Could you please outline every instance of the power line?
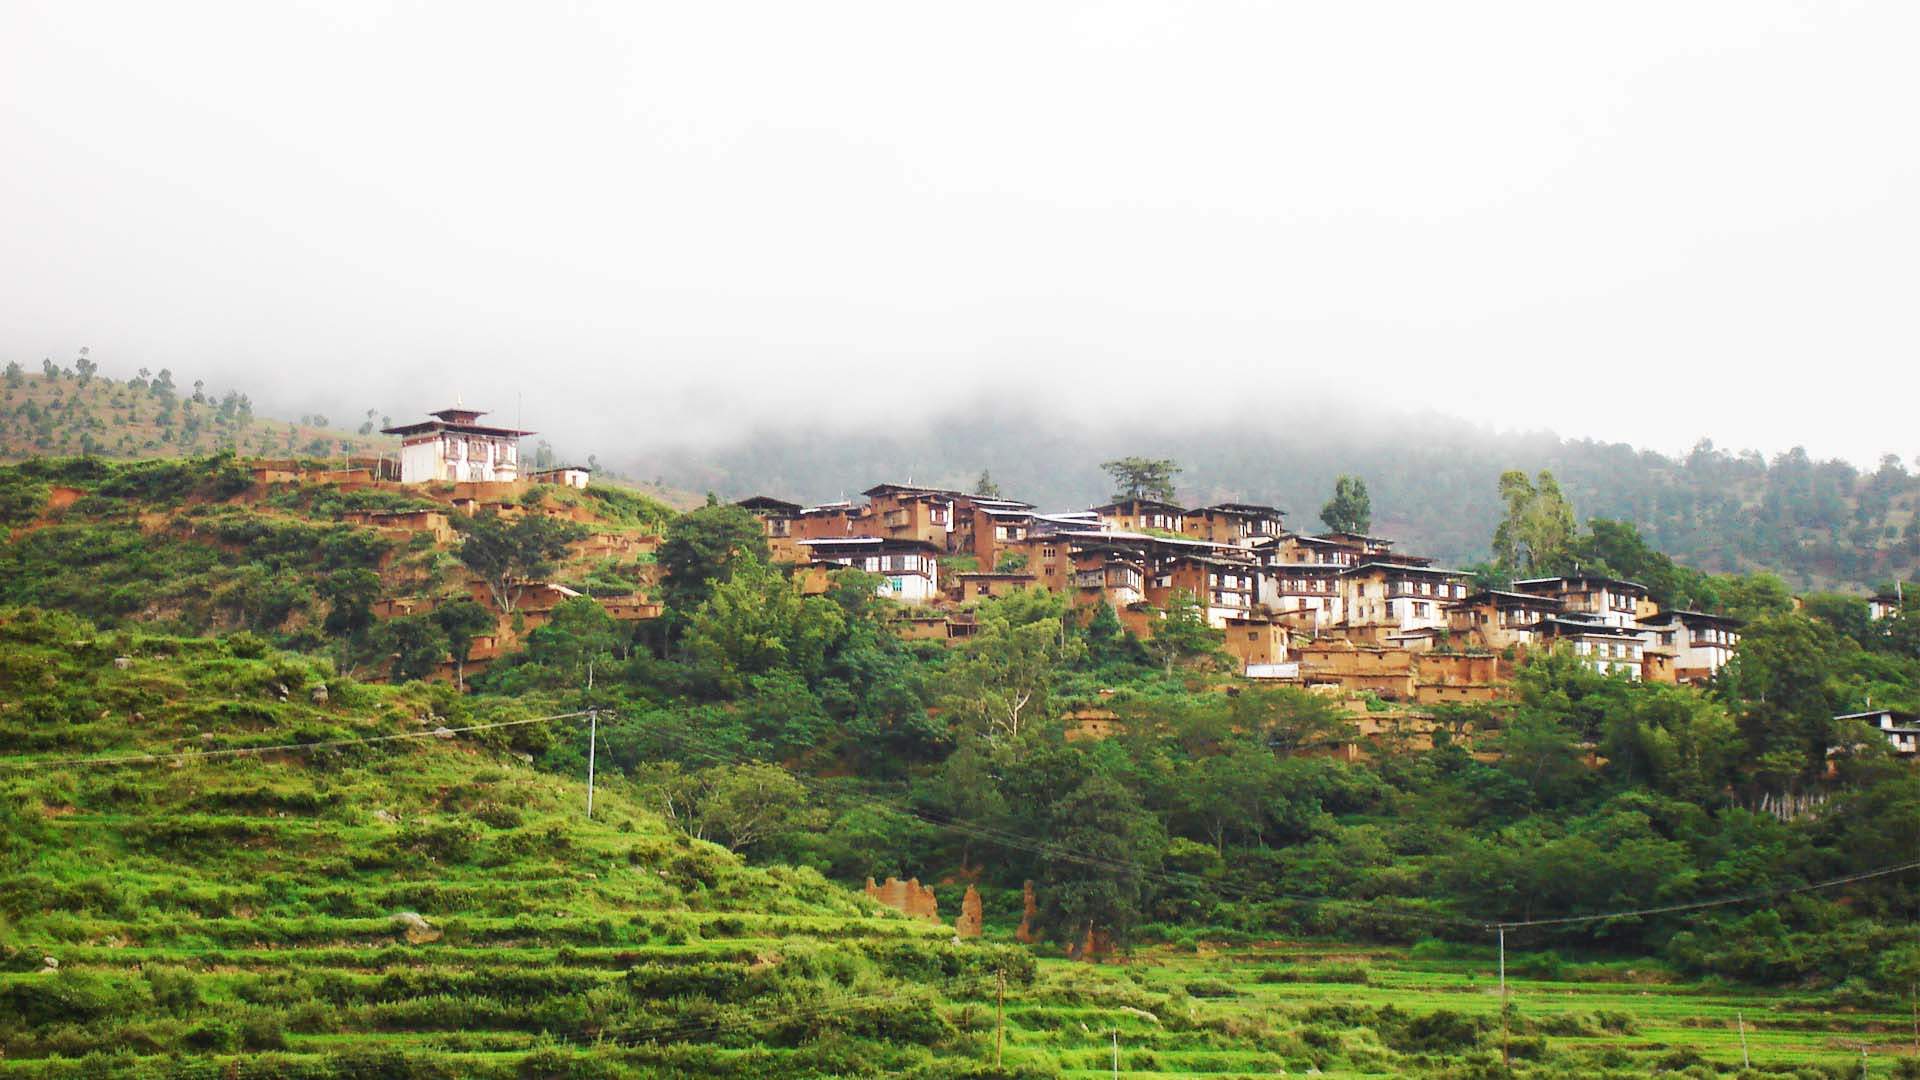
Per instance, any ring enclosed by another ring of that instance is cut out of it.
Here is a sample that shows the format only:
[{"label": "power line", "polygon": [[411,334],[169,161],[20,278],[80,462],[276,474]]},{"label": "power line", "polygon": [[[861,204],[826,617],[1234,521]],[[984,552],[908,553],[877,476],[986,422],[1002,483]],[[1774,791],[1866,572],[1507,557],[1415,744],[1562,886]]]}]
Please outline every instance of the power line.
[{"label": "power line", "polygon": [[[1169,871],[1134,860],[1116,859],[1078,851],[1051,841],[958,820],[894,800],[867,794],[852,796],[818,778],[790,773],[796,781],[810,789],[878,808],[1004,847],[1101,869],[1131,871],[1146,880],[1167,884],[1189,884],[1255,901],[1285,901],[1311,905],[1337,905],[1366,908],[1370,915],[1413,922],[1482,928],[1482,921],[1434,912],[1405,911],[1370,906],[1370,902],[1337,897],[1281,893],[1180,871]],[[691,739],[682,735],[656,733],[690,753],[716,762],[749,763],[753,758],[712,748],[690,747]]]},{"label": "power line", "polygon": [[[853,795],[852,800],[1018,850],[1073,861],[1097,868],[1133,871],[1145,879],[1168,883],[1194,883],[1252,900],[1280,900],[1315,905],[1342,905],[1367,908],[1368,914],[1408,921],[1468,927],[1489,931],[1541,926],[1566,925],[1704,909],[1821,890],[1920,868],[1920,862],[1903,863],[1800,886],[1723,896],[1696,901],[1587,915],[1525,920],[1488,920],[1426,912],[1370,908],[1369,902],[1336,897],[1279,893],[1178,871],[1164,871],[1133,860],[1121,860],[1078,852],[1045,840],[960,821],[875,795]],[[804,786],[843,798],[847,794],[817,778],[790,773]],[[704,752],[692,751],[710,760],[742,763],[752,760],[741,754],[709,749]],[[680,734],[654,733],[686,750],[692,739]]]},{"label": "power line", "polygon": [[[1277,900],[1313,905],[1366,907],[1370,915],[1407,921],[1473,927],[1488,931],[1546,926],[1564,926],[1698,910],[1822,890],[1920,869],[1920,861],[1899,864],[1803,885],[1658,906],[1574,916],[1519,920],[1480,920],[1431,912],[1380,909],[1366,902],[1339,897],[1278,893],[1179,871],[1166,871],[1135,860],[1117,859],[1081,852],[1047,840],[957,820],[876,795],[860,794],[852,800],[1005,847],[1103,869],[1129,871],[1161,884],[1197,884],[1252,900]],[[552,722],[593,715],[602,710],[589,709],[545,716],[367,737],[171,753],[82,758],[0,760],[0,770],[115,766],[228,758],[252,754],[285,753],[432,738]],[[691,739],[681,734],[657,733],[683,750],[717,762],[746,763],[753,759],[710,746],[690,748]],[[801,785],[845,800],[846,793],[818,778],[790,773]]]},{"label": "power line", "polygon": [[1920,868],[1920,860],[1844,876],[1810,884],[1641,909],[1586,915],[1527,920],[1489,922],[1484,925],[1489,930],[1510,929],[1538,926],[1565,925],[1695,910],[1822,890],[1850,883],[1878,878]]},{"label": "power line", "polygon": [[44,769],[177,762],[270,753],[289,753],[320,749],[428,738],[446,738],[459,734],[544,723],[586,716],[592,709],[549,716],[469,725],[454,728],[442,727],[421,731],[355,738],[183,752],[66,759],[18,759],[0,762],[0,769]]}]

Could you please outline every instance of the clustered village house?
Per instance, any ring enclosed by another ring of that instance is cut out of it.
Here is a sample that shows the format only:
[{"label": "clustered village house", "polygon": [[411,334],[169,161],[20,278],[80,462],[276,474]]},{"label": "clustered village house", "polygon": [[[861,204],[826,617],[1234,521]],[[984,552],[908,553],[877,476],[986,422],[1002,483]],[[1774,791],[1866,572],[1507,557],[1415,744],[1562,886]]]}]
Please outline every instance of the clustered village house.
[{"label": "clustered village house", "polygon": [[[761,521],[772,559],[796,567],[804,589],[823,592],[834,569],[855,568],[877,575],[879,593],[901,603],[894,626],[903,637],[952,643],[974,634],[973,603],[1028,588],[1065,595],[1083,616],[1105,602],[1131,632],[1146,640],[1176,593],[1189,593],[1246,677],[1419,706],[1498,701],[1507,696],[1515,662],[1528,651],[1561,646],[1601,673],[1654,682],[1702,684],[1729,662],[1739,641],[1740,623],[1722,615],[1659,606],[1638,583],[1586,572],[1519,580],[1503,590],[1474,588],[1471,575],[1395,549],[1392,539],[1341,531],[1314,535],[1287,530],[1280,508],[1236,501],[1191,508],[1143,498],[1067,512],[1043,513],[1030,502],[889,482],[862,492],[863,501],[810,506],[762,495],[737,503]],[[606,527],[580,506],[525,499],[535,484],[586,488],[590,470],[575,466],[522,470],[518,440],[533,433],[479,423],[484,413],[459,406],[385,431],[402,439],[399,456],[349,461],[346,469],[315,468],[294,462],[253,461],[251,469],[260,483],[319,482],[355,487],[406,486],[445,504],[445,510],[355,511],[346,517],[377,530],[431,534],[437,544],[455,542],[448,513],[539,513],[570,518],[589,528],[568,562],[576,567],[600,559],[645,560],[662,538]],[[449,658],[438,678],[477,673],[579,592],[557,582],[528,582],[514,617],[480,638],[461,665]],[[1903,758],[1920,756],[1920,717],[1883,710],[1849,716],[1880,730]],[[659,617],[660,605],[637,592],[589,597],[619,620]],[[394,595],[375,605],[381,617],[429,612],[442,598]],[[1871,597],[1868,611],[1875,620],[1898,614],[1905,598],[1896,593]],[[1096,710],[1079,719],[1086,733],[1098,734],[1109,721]],[[490,607],[487,588],[472,580],[465,591]]]},{"label": "clustered village house", "polygon": [[855,567],[880,576],[880,593],[911,606],[899,624],[908,636],[955,641],[973,633],[968,602],[1033,587],[1064,594],[1081,610],[1108,603],[1126,627],[1144,639],[1152,636],[1159,614],[1178,591],[1190,593],[1249,678],[1344,684],[1391,700],[1468,701],[1500,697],[1501,665],[1526,649],[1564,645],[1600,672],[1663,682],[1705,682],[1729,659],[1740,635],[1736,620],[1701,612],[1661,609],[1640,584],[1588,573],[1515,581],[1509,590],[1474,589],[1470,575],[1397,550],[1387,537],[1338,532],[1313,535],[1289,531],[1278,507],[1234,502],[1191,508],[1145,499],[1125,500],[1074,512],[1044,513],[1028,502],[890,482],[863,491],[864,501],[810,506],[762,495],[738,502],[761,520],[774,559],[811,568]]}]

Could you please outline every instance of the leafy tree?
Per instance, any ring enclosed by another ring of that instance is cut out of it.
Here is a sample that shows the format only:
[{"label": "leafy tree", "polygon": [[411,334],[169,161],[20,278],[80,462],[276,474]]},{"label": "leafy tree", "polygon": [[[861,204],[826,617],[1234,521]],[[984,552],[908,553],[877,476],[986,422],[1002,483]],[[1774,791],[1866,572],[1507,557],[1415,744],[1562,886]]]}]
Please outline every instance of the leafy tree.
[{"label": "leafy tree", "polygon": [[684,613],[692,611],[705,601],[716,585],[729,579],[735,562],[743,557],[764,563],[767,551],[763,526],[752,514],[740,507],[711,502],[672,521],[656,556],[662,573],[662,594],[668,607]]},{"label": "leafy tree", "polygon": [[1126,944],[1149,899],[1148,876],[1158,868],[1167,844],[1165,831],[1128,788],[1111,778],[1096,773],[1051,806],[1052,828],[1049,833],[1062,855],[1046,861],[1039,884],[1040,909],[1037,922],[1049,938],[1076,950],[1090,938],[1105,933],[1117,946]]},{"label": "leafy tree", "polygon": [[80,386],[86,386],[92,381],[98,369],[98,364],[89,357],[90,350],[86,347],[81,347],[75,366],[77,381]]},{"label": "leafy tree", "polygon": [[946,708],[963,729],[979,732],[991,740],[1017,740],[1035,719],[1049,715],[1051,694],[1062,669],[1084,654],[1084,645],[1064,632],[1062,604],[1046,593],[1017,594],[999,599],[979,609],[979,628],[956,658],[947,681]]},{"label": "leafy tree", "polygon": [[1265,839],[1266,803],[1279,787],[1279,763],[1270,752],[1242,743],[1223,753],[1192,759],[1182,774],[1180,810],[1183,816],[1198,825],[1217,851],[1224,853],[1228,836],[1240,836],[1262,845]]},{"label": "leafy tree", "polygon": [[1000,488],[991,476],[990,470],[983,469],[974,487],[973,495],[984,498],[1000,498],[1002,494]]},{"label": "leafy tree", "polygon": [[556,561],[565,554],[568,544],[585,534],[581,526],[536,514],[526,514],[510,522],[491,509],[470,517],[455,517],[455,525],[463,533],[458,555],[460,561],[482,579],[502,614],[512,615],[526,586],[552,574]]},{"label": "leafy tree", "polygon": [[1332,698],[1296,687],[1275,687],[1244,690],[1228,702],[1228,719],[1234,729],[1251,734],[1272,751],[1290,753],[1351,741],[1358,736],[1352,721]]},{"label": "leafy tree", "polygon": [[1745,627],[1736,655],[1718,675],[1718,691],[1733,709],[1750,758],[1758,763],[1761,783],[1776,788],[1814,779],[1825,770],[1829,750],[1835,745],[1834,719],[1850,702],[1840,674],[1847,667],[1846,652],[1852,645],[1826,624],[1796,613],[1764,618]]},{"label": "leafy tree", "polygon": [[4,377],[6,386],[12,388],[20,387],[24,381],[23,368],[17,360],[12,360],[6,365]]},{"label": "leafy tree", "polygon": [[663,815],[695,838],[717,842],[737,852],[763,847],[801,830],[817,828],[826,822],[823,814],[809,807],[807,789],[787,771],[775,765],[758,762],[720,764],[689,774],[671,762],[638,769],[635,780],[650,793]]},{"label": "leafy tree", "polygon": [[373,635],[376,649],[387,656],[389,675],[395,681],[424,679],[434,672],[447,654],[447,641],[443,632],[427,616],[402,616],[382,622]]},{"label": "leafy tree", "polygon": [[50,380],[58,380],[61,375],[61,369],[49,358],[43,358],[43,373],[44,377]]},{"label": "leafy tree", "polygon": [[1608,771],[1630,784],[1642,784],[1701,806],[1718,800],[1732,778],[1742,754],[1741,738],[1731,717],[1719,702],[1686,688],[1654,684],[1635,687],[1625,698],[1624,707],[1608,711],[1599,750],[1606,758]]},{"label": "leafy tree", "polygon": [[821,676],[828,648],[843,634],[845,623],[841,608],[830,598],[803,596],[799,585],[756,558],[734,559],[728,580],[716,584],[707,600],[689,616],[684,642],[689,655],[708,670],[728,692],[736,692],[747,678],[787,666],[812,679]]},{"label": "leafy tree", "polygon": [[1551,573],[1565,567],[1576,530],[1572,508],[1551,472],[1542,469],[1535,481],[1530,481],[1522,471],[1510,470],[1500,476],[1499,490],[1506,507],[1505,516],[1496,529],[1493,539],[1495,562],[1505,570],[1528,573]]},{"label": "leafy tree", "polygon": [[1321,520],[1330,530],[1365,534],[1371,528],[1371,514],[1370,497],[1365,482],[1361,478],[1343,474],[1337,478],[1333,496],[1320,510]]},{"label": "leafy tree", "polygon": [[1102,664],[1126,658],[1127,653],[1127,639],[1125,629],[1112,605],[1103,598],[1094,608],[1082,630],[1082,636],[1086,643],[1089,657],[1094,664]]},{"label": "leafy tree", "polygon": [[1101,463],[1100,468],[1108,473],[1116,489],[1112,497],[1116,502],[1137,499],[1148,499],[1170,502],[1176,497],[1174,477],[1183,470],[1177,463],[1168,459],[1153,459],[1141,457],[1126,457]]},{"label": "leafy tree", "polygon": [[1551,718],[1529,710],[1523,710],[1510,718],[1498,737],[1498,745],[1502,753],[1500,768],[1524,783],[1531,793],[1533,805],[1538,808],[1562,807],[1578,796],[1590,780],[1582,749],[1575,734]]},{"label": "leafy tree", "polygon": [[1153,625],[1153,632],[1147,643],[1148,652],[1163,663],[1166,673],[1171,674],[1176,664],[1217,652],[1223,639],[1222,633],[1208,626],[1205,613],[1191,590],[1177,589],[1170,596],[1165,607],[1158,612],[1158,618]]},{"label": "leafy tree", "polygon": [[455,689],[465,692],[464,667],[470,655],[475,639],[496,629],[498,620],[494,614],[470,598],[463,597],[437,607],[432,614],[435,622],[446,636],[455,666]]},{"label": "leafy tree", "polygon": [[1719,597],[1720,610],[1737,618],[1751,621],[1788,613],[1794,610],[1794,598],[1785,583],[1777,576],[1767,573],[1755,573],[1744,575],[1715,578],[1713,585]]},{"label": "leafy tree", "polygon": [[373,623],[372,607],[381,594],[382,584],[378,574],[364,568],[345,568],[334,571],[321,580],[318,590],[321,598],[331,605],[322,627],[328,634],[356,637],[366,631]]},{"label": "leafy tree", "polygon": [[[556,606],[548,622],[528,635],[526,650],[523,655],[524,671],[534,673],[530,681],[547,688],[586,691],[593,689],[596,679],[615,660],[621,641],[616,623],[599,604],[585,597],[572,597]],[[522,671],[509,671],[509,682],[524,685],[527,678]]]}]

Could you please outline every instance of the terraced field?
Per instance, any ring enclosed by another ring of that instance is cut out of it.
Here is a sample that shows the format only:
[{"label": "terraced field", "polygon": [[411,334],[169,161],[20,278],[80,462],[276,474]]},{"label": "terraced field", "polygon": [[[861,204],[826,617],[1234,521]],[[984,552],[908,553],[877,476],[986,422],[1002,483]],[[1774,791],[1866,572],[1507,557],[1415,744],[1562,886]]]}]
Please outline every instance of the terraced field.
[{"label": "terraced field", "polygon": [[131,637],[78,638],[64,619],[0,619],[0,755],[0,1075],[518,1076],[570,1074],[579,1062],[749,1076],[942,1069],[982,1058],[982,1037],[947,993],[1005,969],[1020,984],[1032,968],[1022,950],[953,941],[951,931],[899,917],[809,871],[751,867],[721,848],[687,839],[613,789],[601,792],[588,822],[580,789],[519,759],[562,725],[536,724],[311,750],[112,765],[50,764],[73,759],[387,737],[516,718],[442,716],[455,699],[436,692],[357,687],[296,656],[237,657],[214,643]]},{"label": "terraced field", "polygon": [[[756,866],[672,829],[613,783],[586,820],[580,784],[535,769],[525,758],[578,728],[519,702],[460,699],[444,689],[359,687],[311,659],[270,652],[240,638],[221,642],[101,632],[64,617],[0,611],[0,1077],[200,1077],[1095,1076],[1125,1076],[1499,1075],[1501,1004],[1488,953],[1311,945],[1147,950],[1128,963],[1094,967],[1041,958],[998,925],[980,942],[894,914],[809,870]],[[1841,1076],[1867,1049],[1873,1075],[1910,1075],[1911,1021],[1895,1006],[1660,981],[1660,972],[1625,964],[1552,967],[1516,950],[1508,1042],[1517,1074],[1566,1077],[1736,1073],[1742,1015],[1754,1066]],[[995,1047],[1004,984],[1004,1043]]]},{"label": "terraced field", "polygon": [[[1463,959],[1421,957],[1402,949],[1304,944],[1204,951],[1147,950],[1123,968],[1120,982],[1063,961],[1044,960],[1034,986],[1008,998],[1008,1046],[1050,1056],[1068,1075],[1111,1076],[1116,1032],[1121,1076],[1280,1075],[1370,1076],[1439,1073],[1480,1076],[1474,1065],[1497,1071],[1501,1059],[1500,996],[1493,955]],[[1902,1007],[1855,1009],[1824,995],[1707,986],[1671,980],[1655,969],[1624,963],[1568,966],[1553,978],[1509,976],[1509,1047],[1516,1075],[1639,1076],[1686,1069],[1696,1076],[1742,1072],[1741,1022],[1754,1070],[1817,1076],[1855,1075],[1865,1048],[1870,1076],[1920,1076],[1912,1019]],[[1525,954],[1509,954],[1513,966],[1529,967]]]}]

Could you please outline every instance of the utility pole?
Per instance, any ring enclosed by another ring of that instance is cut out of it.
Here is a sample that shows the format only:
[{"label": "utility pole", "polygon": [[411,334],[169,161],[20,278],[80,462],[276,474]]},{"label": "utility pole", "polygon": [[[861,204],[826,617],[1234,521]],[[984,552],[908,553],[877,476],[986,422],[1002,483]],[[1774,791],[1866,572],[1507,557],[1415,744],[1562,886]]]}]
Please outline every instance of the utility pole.
[{"label": "utility pole", "polygon": [[587,784],[586,817],[591,821],[593,812],[595,768],[595,756],[597,741],[597,710],[590,710],[588,714],[590,722],[590,733]]},{"label": "utility pole", "polygon": [[996,1069],[1001,1068],[1004,1032],[1004,1005],[1005,975],[1004,968],[996,970],[997,981],[995,1064]]},{"label": "utility pole", "polygon": [[1736,1015],[1743,1057],[1743,1069],[1750,1069],[1751,1065],[1744,1025],[1743,1013],[1737,1009]]},{"label": "utility pole", "polygon": [[1501,997],[1502,1056],[1504,1072],[1510,1075],[1510,1060],[1508,990],[1505,972],[1505,926],[1498,927],[1498,962]]}]

